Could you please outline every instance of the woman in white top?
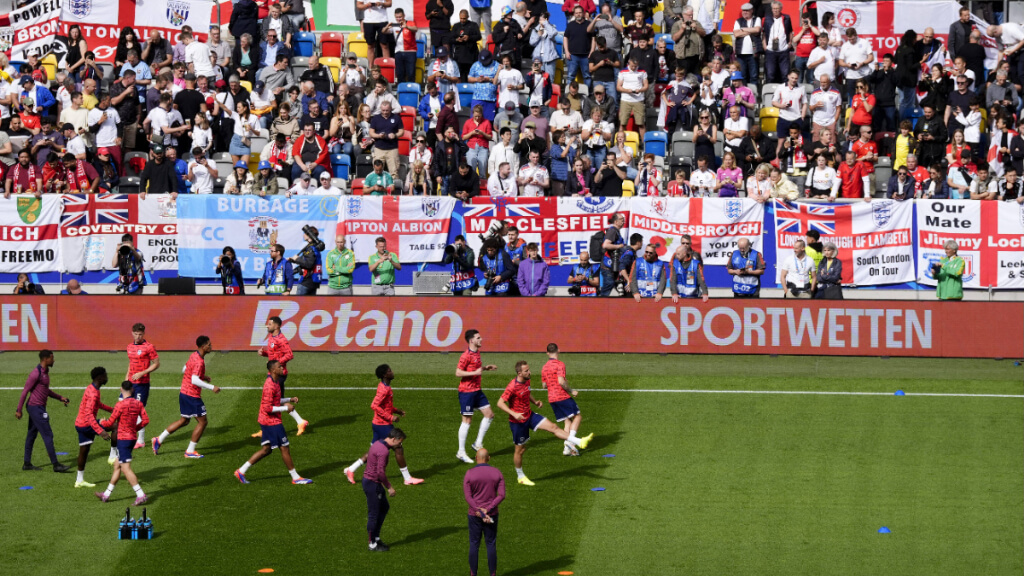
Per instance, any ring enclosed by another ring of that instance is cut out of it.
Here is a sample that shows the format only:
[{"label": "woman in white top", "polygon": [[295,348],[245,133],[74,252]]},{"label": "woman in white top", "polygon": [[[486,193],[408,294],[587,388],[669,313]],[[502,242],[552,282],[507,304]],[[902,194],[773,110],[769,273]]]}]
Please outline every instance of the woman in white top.
[{"label": "woman in white top", "polygon": [[233,162],[242,162],[248,164],[250,154],[251,138],[260,134],[260,124],[259,117],[251,113],[249,103],[245,101],[235,102],[235,111],[229,115],[234,121],[234,132],[228,148]]},{"label": "woman in white top", "polygon": [[822,17],[820,30],[828,35],[828,45],[831,49],[833,60],[837,59],[841,48],[843,44],[843,37],[839,28],[835,24],[835,15],[831,12],[826,12]]},{"label": "woman in white top", "polygon": [[769,178],[771,169],[770,165],[766,163],[762,163],[755,169],[755,173],[747,179],[746,186],[747,197],[753,199],[759,203],[763,203],[770,199],[772,190],[773,184]]},{"label": "woman in white top", "polygon": [[208,161],[201,147],[197,146],[193,150],[193,157],[188,166],[188,170],[187,179],[192,182],[191,193],[196,194],[212,194],[214,187],[213,180],[219,177],[215,164]]},{"label": "woman in white top", "polygon": [[582,137],[586,152],[590,159],[591,168],[601,167],[605,159],[607,150],[607,141],[611,139],[614,127],[611,123],[602,120],[603,110],[596,106],[591,109],[591,118],[582,124]]},{"label": "woman in white top", "polygon": [[255,194],[255,179],[253,175],[249,170],[247,164],[241,161],[237,161],[231,173],[226,179],[224,189],[224,194]]},{"label": "woman in white top", "polygon": [[841,182],[834,168],[828,166],[826,156],[822,154],[817,156],[816,161],[816,165],[811,168],[806,178],[805,185],[805,196],[809,198],[828,198],[833,192],[837,193]]},{"label": "woman in white top", "polygon": [[206,154],[210,153],[213,144],[212,135],[212,130],[206,114],[199,112],[193,120],[193,127],[191,132],[193,143],[193,148],[201,148]]},{"label": "woman in white top", "polygon": [[982,119],[982,115],[980,111],[981,101],[980,97],[976,95],[969,100],[969,109],[966,114],[958,106],[955,110],[955,120],[963,126],[963,136],[965,141],[971,145],[972,150],[976,151],[980,150],[979,146],[980,140],[980,127]]},{"label": "woman in white top", "polygon": [[433,155],[433,151],[426,143],[426,135],[419,131],[416,136],[415,145],[410,152],[409,159],[409,165],[412,166],[418,161],[423,163],[428,182],[434,181],[430,176],[429,168],[432,164]]},{"label": "woman in white top", "polygon": [[708,168],[709,159],[706,155],[702,155],[697,158],[697,168],[692,173],[690,177],[690,182],[691,192],[693,197],[712,197],[717,187],[717,178],[716,173]]}]

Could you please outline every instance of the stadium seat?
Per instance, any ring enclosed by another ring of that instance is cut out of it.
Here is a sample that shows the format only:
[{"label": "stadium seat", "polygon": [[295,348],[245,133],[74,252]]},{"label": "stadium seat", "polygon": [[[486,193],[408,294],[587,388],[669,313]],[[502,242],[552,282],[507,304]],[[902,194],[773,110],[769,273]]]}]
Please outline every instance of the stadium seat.
[{"label": "stadium seat", "polygon": [[364,191],[364,178],[357,178],[352,181],[351,186],[351,195],[363,195]]},{"label": "stadium seat", "polygon": [[398,147],[400,157],[406,157],[409,155],[411,146],[411,135],[407,132],[400,137],[398,143]]},{"label": "stadium seat", "polygon": [[[891,161],[888,165],[882,166],[880,162],[875,171],[874,177],[876,197],[883,197],[887,191],[888,182],[892,174]],[[887,156],[885,160],[890,160]]]},{"label": "stadium seat", "polygon": [[636,131],[636,126],[634,118],[632,115],[630,115],[624,128],[627,131]]},{"label": "stadium seat", "polygon": [[686,178],[688,179],[692,171],[692,159],[688,156],[675,156],[675,155],[668,158],[667,167],[668,165],[668,172],[666,175],[670,181],[675,178],[675,172],[680,169],[685,170]]},{"label": "stadium seat", "polygon": [[394,84],[395,80],[395,60],[391,58],[376,58],[373,64],[380,67],[382,77],[386,79],[390,84]]},{"label": "stadium seat", "polygon": [[682,132],[686,139],[678,139],[672,143],[672,155],[676,157],[683,157],[688,159],[692,159],[695,153],[695,144],[691,141],[692,133],[688,132]]},{"label": "stadium seat", "polygon": [[55,80],[56,76],[58,63],[55,54],[49,54],[41,60],[41,64],[47,75],[47,79],[51,82]]},{"label": "stadium seat", "polygon": [[622,181],[622,197],[630,197],[634,196],[635,192],[635,187],[633,181],[627,180]]},{"label": "stadium seat", "polygon": [[20,151],[20,150],[24,148],[29,140],[29,136],[11,136],[10,139],[12,146],[12,154],[15,158]]},{"label": "stadium seat", "polygon": [[632,146],[635,151],[640,149],[640,140],[639,133],[634,131],[628,131],[628,129],[625,133],[625,144]]},{"label": "stadium seat", "polygon": [[658,40],[664,39],[666,42],[666,48],[669,52],[674,50],[674,42],[672,39],[671,34],[659,34],[655,36],[655,47]]},{"label": "stadium seat", "polygon": [[283,191],[288,190],[289,186],[288,179],[283,177],[277,177],[277,181],[279,193],[283,193]]},{"label": "stadium seat", "polygon": [[417,59],[420,60],[424,59],[426,54],[426,48],[428,40],[426,34],[421,32],[416,34],[417,50]]},{"label": "stadium seat", "polygon": [[655,131],[659,129],[659,109],[656,107],[651,107],[646,110],[645,127],[647,131]]},{"label": "stadium seat", "polygon": [[667,146],[668,134],[662,131],[647,131],[644,136],[644,153],[650,153],[660,157],[667,156]]},{"label": "stadium seat", "polygon": [[775,132],[779,115],[779,111],[776,107],[767,106],[760,109],[760,124],[762,132]]},{"label": "stadium seat", "polygon": [[556,110],[558,109],[558,101],[561,95],[561,85],[553,83],[552,88],[552,94],[549,106],[551,109]]},{"label": "stadium seat", "polygon": [[348,182],[346,179],[338,178],[332,178],[331,185],[340,190],[344,194],[348,187]]},{"label": "stadium seat", "polygon": [[[223,194],[226,182],[226,177],[219,177],[214,180],[214,194]],[[220,169],[218,166],[218,172]],[[230,172],[224,172],[226,174]]]},{"label": "stadium seat", "polygon": [[319,60],[320,64],[326,66],[331,72],[334,82],[338,83],[342,66],[342,62],[341,58],[335,57],[321,57]]},{"label": "stadium seat", "polygon": [[403,105],[400,115],[403,123],[403,128],[407,131],[414,131],[417,117],[417,109],[413,106]]},{"label": "stadium seat", "polygon": [[459,99],[460,106],[463,108],[467,108],[471,105],[473,93],[473,85],[468,83],[459,83],[457,86],[457,92]]},{"label": "stadium seat", "polygon": [[239,83],[241,87],[251,93],[252,91],[252,83],[249,81],[245,80],[241,80]]},{"label": "stadium seat", "polygon": [[372,160],[372,156],[369,154],[357,154],[356,173],[356,178],[364,178],[373,171]]},{"label": "stadium seat", "polygon": [[417,107],[421,97],[420,86],[418,83],[402,83],[398,85],[398,99],[401,106],[406,107],[406,106]]},{"label": "stadium seat", "polygon": [[559,59],[563,59],[563,49],[564,51],[563,43],[564,35],[562,32],[558,32],[555,37],[554,41],[557,54]]},{"label": "stadium seat", "polygon": [[106,62],[100,62],[96,64],[103,71],[103,78],[111,80],[114,80],[114,68],[113,64]]},{"label": "stadium seat", "polygon": [[762,102],[763,106],[768,107],[772,106],[772,102],[775,92],[780,85],[781,84],[770,83],[772,84],[765,84],[763,88],[762,95]]},{"label": "stadium seat", "polygon": [[123,162],[124,166],[123,170],[126,176],[136,176],[140,175],[145,166],[148,161],[148,153],[144,152],[129,152],[124,155],[122,162]]},{"label": "stadium seat", "polygon": [[368,54],[368,46],[362,32],[357,32],[349,35],[348,40],[348,51],[354,53],[361,58],[367,58]]},{"label": "stadium seat", "polygon": [[667,84],[659,84],[654,85],[654,100],[652,109],[656,110],[660,109],[662,95],[667,89]]},{"label": "stadium seat", "polygon": [[309,57],[314,53],[316,42],[316,35],[311,32],[300,31],[295,34],[294,42],[295,48],[295,55],[298,56]]},{"label": "stadium seat", "polygon": [[269,142],[269,139],[261,136],[257,137],[250,138],[250,143],[251,152],[250,156],[256,157],[258,161],[258,159],[263,150]]},{"label": "stadium seat", "polygon": [[296,80],[300,78],[302,73],[308,69],[309,57],[303,56],[293,56],[291,60],[291,67],[293,75]]},{"label": "stadium seat", "polygon": [[126,176],[120,180],[118,188],[118,193],[123,194],[135,194],[139,192],[140,182],[140,178],[136,176]]},{"label": "stadium seat", "polygon": [[345,154],[332,154],[330,158],[332,167],[332,173],[335,178],[342,178],[347,180],[349,177],[351,169],[351,160],[349,156]]},{"label": "stadium seat", "polygon": [[320,38],[320,51],[323,56],[340,58],[343,57],[344,47],[344,38],[342,34],[333,32],[324,32]]}]

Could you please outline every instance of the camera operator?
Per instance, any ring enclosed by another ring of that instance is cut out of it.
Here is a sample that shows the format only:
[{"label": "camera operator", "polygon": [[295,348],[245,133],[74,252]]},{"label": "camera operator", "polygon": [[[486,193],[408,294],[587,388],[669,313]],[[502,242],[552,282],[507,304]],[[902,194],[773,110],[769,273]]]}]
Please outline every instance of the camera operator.
[{"label": "camera operator", "polygon": [[500,247],[504,248],[505,244],[504,238],[508,232],[509,228],[512,225],[507,222],[499,219],[495,219],[490,223],[486,232],[478,235],[481,241],[485,243],[489,241],[489,240],[498,242]]},{"label": "camera operator", "polygon": [[618,213],[609,218],[609,226],[605,232],[605,236],[601,246],[603,254],[600,269],[601,275],[600,296],[605,297],[610,296],[619,272],[619,251],[625,247],[620,231],[625,226],[625,215]]},{"label": "camera operator", "polygon": [[619,267],[616,281],[622,287],[623,296],[628,291],[630,283],[629,276],[638,253],[641,252],[643,245],[643,235],[638,233],[633,233],[629,238],[629,245],[620,251],[619,260]]},{"label": "camera operator", "polygon": [[39,295],[44,294],[43,286],[31,282],[28,275],[24,273],[19,273],[17,279],[17,284],[13,290],[13,294],[18,295]]},{"label": "camera operator", "polygon": [[356,264],[354,251],[348,248],[346,244],[346,237],[343,232],[336,235],[336,248],[327,253],[326,266],[328,277],[327,295],[332,296],[344,295],[349,296],[353,295],[353,282],[352,275]]},{"label": "camera operator", "polygon": [[141,295],[146,282],[144,271],[144,258],[141,252],[134,247],[132,235],[127,233],[122,236],[121,241],[116,250],[112,260],[112,266],[118,270],[118,282],[116,290],[122,294]]},{"label": "camera operator", "polygon": [[291,263],[283,258],[285,248],[279,244],[275,244],[271,246],[270,252],[271,260],[267,262],[264,274],[257,282],[257,289],[261,286],[266,286],[265,294],[284,295],[290,295],[293,282],[293,271]]},{"label": "camera operator", "polygon": [[450,280],[450,288],[454,296],[464,296],[468,292],[473,292],[479,287],[474,264],[475,258],[474,251],[468,245],[463,234],[455,237],[454,243],[445,247],[442,264],[452,264],[452,272]]},{"label": "camera operator", "polygon": [[567,280],[571,285],[568,291],[570,296],[583,297],[596,297],[598,293],[598,289],[601,280],[600,275],[600,265],[590,261],[589,251],[582,251],[579,255],[579,263],[573,267]]},{"label": "camera operator", "polygon": [[216,268],[216,273],[221,276],[221,280],[225,295],[244,295],[244,281],[240,264],[237,259],[234,249],[227,245],[223,250],[221,257]]},{"label": "camera operator", "polygon": [[636,261],[631,274],[630,290],[636,302],[640,302],[642,298],[653,298],[656,303],[660,301],[667,283],[667,275],[665,264],[659,260],[654,244],[648,244],[645,248],[642,258]]},{"label": "camera operator", "polygon": [[[512,266],[512,279],[518,279],[518,272],[521,261],[524,259],[526,242],[519,237],[519,229],[513,225],[507,227],[507,242],[503,250],[508,253]],[[512,281],[508,295],[511,296],[521,296],[517,281]]]},{"label": "camera operator", "polygon": [[484,288],[486,296],[503,296],[507,295],[513,274],[513,268],[511,259],[506,251],[502,250],[500,244],[492,239],[484,244],[483,250],[478,259],[478,268],[484,272],[485,282]]},{"label": "camera operator", "polygon": [[299,253],[288,259],[298,269],[297,274],[302,280],[296,289],[296,296],[315,295],[322,282],[322,253],[327,246],[319,239],[317,228],[307,225],[302,228],[304,240],[307,244]]}]

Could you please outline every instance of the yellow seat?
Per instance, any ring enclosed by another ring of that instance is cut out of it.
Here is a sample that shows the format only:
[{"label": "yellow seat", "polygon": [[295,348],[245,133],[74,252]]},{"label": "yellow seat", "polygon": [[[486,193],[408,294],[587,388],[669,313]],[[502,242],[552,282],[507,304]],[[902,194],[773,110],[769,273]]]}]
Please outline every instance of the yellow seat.
[{"label": "yellow seat", "polygon": [[418,59],[416,65],[415,72],[416,82],[422,85],[425,74],[425,64],[422,59]]},{"label": "yellow seat", "polygon": [[350,34],[347,40],[347,45],[348,51],[354,53],[361,58],[367,58],[368,52],[368,46],[365,40],[363,33],[359,32]]},{"label": "yellow seat", "polygon": [[49,54],[41,60],[42,66],[46,73],[48,81],[54,81],[56,77],[58,63],[54,54]]},{"label": "yellow seat", "polygon": [[252,87],[252,83],[249,81],[245,80],[241,80],[239,83],[241,87],[242,87],[248,91],[248,92],[252,92],[253,88]]},{"label": "yellow seat", "polygon": [[720,37],[723,39],[723,43],[731,46],[734,45],[734,38],[732,33],[719,32]]},{"label": "yellow seat", "polygon": [[340,73],[342,66],[342,62],[341,58],[333,57],[321,57],[319,60],[320,64],[324,65],[331,71],[333,79],[335,83],[339,82]]},{"label": "yellow seat", "polygon": [[981,112],[982,120],[980,126],[980,130],[983,134],[987,132],[988,123],[988,119],[987,110],[983,106],[979,108],[980,114]]},{"label": "yellow seat", "polygon": [[778,108],[772,107],[761,107],[759,116],[760,120],[760,124],[762,132],[775,132],[777,128],[777,124],[779,113]]},{"label": "yellow seat", "polygon": [[624,180],[622,183],[622,197],[631,197],[635,195],[635,187],[633,182],[629,180]]},{"label": "yellow seat", "polygon": [[626,131],[625,134],[626,136],[625,143],[633,148],[634,151],[639,149],[639,145],[640,141],[639,133],[634,131]]}]

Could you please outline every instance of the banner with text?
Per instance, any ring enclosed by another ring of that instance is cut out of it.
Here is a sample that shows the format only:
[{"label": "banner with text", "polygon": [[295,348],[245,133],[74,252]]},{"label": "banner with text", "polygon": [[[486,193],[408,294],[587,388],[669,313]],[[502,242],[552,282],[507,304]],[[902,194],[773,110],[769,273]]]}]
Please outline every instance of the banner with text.
[{"label": "banner with text", "polygon": [[[371,297],[281,297],[168,296],[134,299],[129,307],[122,296],[59,297],[55,296],[0,296],[0,341],[4,350],[100,351],[116,347],[110,335],[141,321],[158,339],[160,350],[193,350],[196,334],[208,334],[217,350],[257,350],[267,338],[265,323],[271,315],[282,318],[282,332],[295,351],[362,351],[457,352],[464,349],[464,331],[483,326],[488,352],[542,351],[549,342],[558,342],[563,352],[666,354],[787,354],[800,355],[1019,358],[1024,345],[1024,302],[914,302],[904,301],[716,300],[675,305],[666,300],[634,302],[630,299],[577,299],[568,307],[564,298],[535,298],[511,313],[506,299],[433,297],[401,298]],[[216,384],[218,358],[212,358],[208,367]],[[992,326],[1000,326],[1000,338],[991,338]],[[304,370],[299,364],[316,361],[296,359],[295,370]],[[483,376],[496,386],[500,376]]]},{"label": "banner with text", "polygon": [[7,53],[11,61],[26,61],[30,55],[44,56],[52,51],[52,47],[59,28],[59,21],[62,13],[61,0],[36,0],[0,17],[0,51]]},{"label": "banner with text", "polygon": [[285,258],[292,256],[305,247],[302,228],[307,225],[316,227],[322,240],[329,245],[333,244],[331,234],[336,227],[339,196],[297,196],[287,199],[282,196],[263,198],[251,195],[180,195],[177,200],[179,271],[181,276],[211,277],[226,245],[234,248],[246,280],[262,277],[272,244],[282,244],[286,249]]},{"label": "banner with text", "polygon": [[809,229],[819,231],[822,243],[829,242],[836,244],[843,270],[842,283],[849,285],[878,285],[914,281],[912,234],[913,204],[909,202],[896,202],[889,200],[874,200],[868,203],[860,202],[849,204],[791,203],[774,199],[777,256],[780,263],[789,258],[793,244],[797,239],[804,240]]},{"label": "banner with text", "polygon": [[945,256],[944,245],[947,240],[955,240],[959,246],[958,254],[965,260],[964,288],[1024,288],[1024,206],[1015,202],[956,200],[928,201],[917,201],[918,245],[918,282],[934,286],[936,282],[931,272],[931,265]]},{"label": "banner with text", "polygon": [[[410,196],[344,196],[341,200],[338,212],[337,233],[346,233],[346,243],[355,253],[358,262],[366,262],[375,251],[375,240],[382,236],[386,241],[388,250],[395,253],[401,262],[436,262],[442,259],[456,199],[450,197]],[[333,247],[333,238],[324,238],[325,242]]]},{"label": "banner with text", "polygon": [[57,270],[59,253],[59,228],[61,212],[61,198],[56,195],[45,195],[40,198],[28,195],[20,195],[5,199],[0,197],[0,272],[22,273],[33,273]]},{"label": "banner with text", "polygon": [[64,4],[60,14],[61,34],[66,36],[68,28],[75,23],[79,25],[90,50],[94,51],[99,61],[113,61],[121,29],[126,26],[132,27],[139,36],[135,41],[145,41],[153,29],[159,30],[171,44],[175,44],[178,31],[186,25],[190,26],[201,40],[207,35],[216,5],[212,0],[63,0]]},{"label": "banner with text", "polygon": [[597,197],[576,198],[535,197],[501,198],[477,197],[469,204],[463,206],[464,230],[468,242],[478,255],[483,245],[479,235],[487,231],[491,223],[496,219],[505,220],[518,228],[521,239],[527,243],[536,242],[540,248],[541,256],[551,264],[577,264],[579,252],[588,250],[589,239],[596,231],[608,228],[608,217],[618,212],[624,213],[628,219],[629,199]]},{"label": "banner with text", "polygon": [[139,195],[93,194],[89,195],[62,195],[63,209],[60,228],[61,246],[60,257],[61,271],[79,273],[88,270],[113,270],[114,255],[124,233],[131,234],[135,246],[144,254],[146,270],[178,270],[177,243],[177,215],[176,204],[170,195],[148,195],[144,201]]},{"label": "banner with text", "polygon": [[630,216],[627,227],[628,234],[639,233],[643,235],[645,243],[654,243],[661,260],[670,262],[683,234],[691,235],[694,250],[701,255],[706,265],[725,265],[740,238],[746,238],[750,240],[754,249],[761,251],[764,214],[764,207],[752,199],[684,198],[667,198],[635,197],[629,201]]}]

